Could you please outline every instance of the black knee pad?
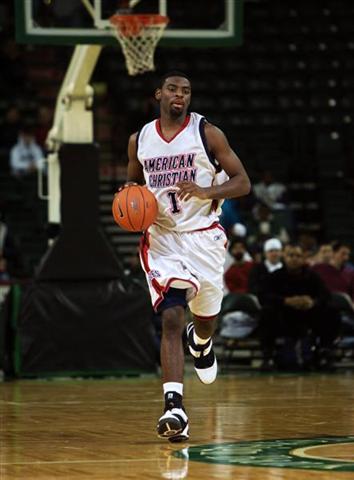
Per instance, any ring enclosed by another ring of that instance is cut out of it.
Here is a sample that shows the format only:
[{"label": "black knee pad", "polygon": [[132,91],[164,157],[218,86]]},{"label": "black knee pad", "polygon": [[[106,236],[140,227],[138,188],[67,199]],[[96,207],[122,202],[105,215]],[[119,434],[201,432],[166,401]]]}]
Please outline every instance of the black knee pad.
[{"label": "black knee pad", "polygon": [[170,287],[168,291],[165,293],[164,298],[157,308],[157,312],[160,313],[168,308],[176,306],[180,306],[186,309],[187,303],[186,297],[187,289],[182,289],[174,288]]}]

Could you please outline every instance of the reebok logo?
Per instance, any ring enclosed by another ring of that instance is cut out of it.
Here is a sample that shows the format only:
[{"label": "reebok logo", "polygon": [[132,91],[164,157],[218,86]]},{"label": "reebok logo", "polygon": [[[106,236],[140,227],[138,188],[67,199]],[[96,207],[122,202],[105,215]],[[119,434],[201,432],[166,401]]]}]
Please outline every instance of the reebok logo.
[{"label": "reebok logo", "polygon": [[155,278],[161,277],[161,275],[159,271],[157,270],[150,270],[148,273],[148,277],[151,281],[154,277]]}]

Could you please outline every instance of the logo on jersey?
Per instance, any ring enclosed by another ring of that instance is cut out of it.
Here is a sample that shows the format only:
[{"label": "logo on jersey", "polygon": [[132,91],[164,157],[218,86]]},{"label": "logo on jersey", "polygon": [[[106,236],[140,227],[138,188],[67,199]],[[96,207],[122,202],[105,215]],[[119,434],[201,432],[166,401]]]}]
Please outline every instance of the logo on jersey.
[{"label": "logo on jersey", "polygon": [[161,275],[159,271],[157,270],[151,270],[148,272],[148,276],[149,280],[151,280],[155,278],[161,277]]},{"label": "logo on jersey", "polygon": [[195,166],[195,161],[196,153],[188,153],[186,154],[181,154],[164,157],[156,157],[144,160],[144,169],[148,174],[148,185],[152,188],[161,188],[173,186],[177,183],[183,181],[187,181],[196,182],[197,170]]}]

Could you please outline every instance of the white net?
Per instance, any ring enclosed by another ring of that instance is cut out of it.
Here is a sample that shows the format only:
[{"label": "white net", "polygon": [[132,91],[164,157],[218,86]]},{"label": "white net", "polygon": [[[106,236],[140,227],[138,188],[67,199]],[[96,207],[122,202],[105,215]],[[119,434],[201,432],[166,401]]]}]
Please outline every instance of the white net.
[{"label": "white net", "polygon": [[160,15],[114,15],[110,20],[117,38],[123,51],[126,61],[126,65],[129,75],[135,75],[154,70],[154,54],[156,46],[161,37],[168,22],[168,18]]}]

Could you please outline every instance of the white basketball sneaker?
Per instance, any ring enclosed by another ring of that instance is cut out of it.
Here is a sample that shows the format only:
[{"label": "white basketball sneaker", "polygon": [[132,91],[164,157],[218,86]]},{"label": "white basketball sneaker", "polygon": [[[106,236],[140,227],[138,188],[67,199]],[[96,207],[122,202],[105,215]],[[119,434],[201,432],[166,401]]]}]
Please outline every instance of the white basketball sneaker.
[{"label": "white basketball sneaker", "polygon": [[206,344],[200,345],[196,344],[193,339],[194,327],[193,323],[189,323],[187,326],[187,336],[188,340],[189,350],[192,355],[194,359],[194,367],[197,374],[201,382],[205,384],[210,384],[214,382],[216,378],[217,374],[217,361],[213,350],[211,338]]},{"label": "white basketball sneaker", "polygon": [[170,410],[166,410],[160,418],[158,422],[157,428],[158,436],[161,438],[167,438],[171,442],[181,442],[185,441],[189,439],[189,427],[188,418],[184,409],[185,408],[173,408]]}]

